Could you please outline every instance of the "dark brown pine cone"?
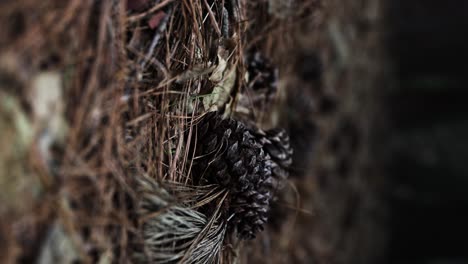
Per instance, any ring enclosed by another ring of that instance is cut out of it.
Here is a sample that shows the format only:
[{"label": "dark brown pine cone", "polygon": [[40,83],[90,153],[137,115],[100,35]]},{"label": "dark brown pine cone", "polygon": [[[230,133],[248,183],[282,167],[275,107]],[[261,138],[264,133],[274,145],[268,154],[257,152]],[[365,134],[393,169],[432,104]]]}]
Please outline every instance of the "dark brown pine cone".
[{"label": "dark brown pine cone", "polygon": [[265,135],[261,139],[262,144],[264,149],[270,156],[274,163],[272,172],[273,174],[280,184],[285,182],[288,175],[287,169],[288,169],[292,162],[293,149],[290,144],[289,137],[285,130],[281,129],[273,129],[265,132]]},{"label": "dark brown pine cone", "polygon": [[258,104],[257,100],[258,101],[272,101],[277,91],[278,74],[278,70],[268,59],[263,56],[258,52],[254,52],[246,56],[247,71],[248,73],[248,87],[252,89],[255,93],[252,98],[254,105]]},{"label": "dark brown pine cone", "polygon": [[266,150],[270,155],[274,161],[278,163],[281,166],[285,168],[289,167],[291,165],[292,161],[291,157],[293,153],[293,151],[290,145],[289,138],[285,130],[281,129],[273,129],[265,132],[266,135],[261,140]]},{"label": "dark brown pine cone", "polygon": [[[233,216],[231,220],[241,239],[253,239],[258,231],[263,230],[263,226],[267,220],[271,202],[275,192],[282,184],[287,175],[286,169],[290,162],[291,150],[285,133],[277,131],[268,131],[264,133],[255,132],[249,129],[240,122],[232,119],[223,119],[217,113],[213,112],[206,115],[197,126],[197,163],[194,167],[194,175],[199,184],[217,183],[230,190],[228,217]],[[284,154],[280,152],[287,150]]]}]

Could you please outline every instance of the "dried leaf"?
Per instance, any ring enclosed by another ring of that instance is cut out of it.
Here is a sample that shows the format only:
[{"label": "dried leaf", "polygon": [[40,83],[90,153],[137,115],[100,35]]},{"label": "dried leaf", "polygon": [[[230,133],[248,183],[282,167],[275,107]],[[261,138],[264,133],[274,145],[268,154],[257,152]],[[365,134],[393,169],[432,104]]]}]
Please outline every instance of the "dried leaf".
[{"label": "dried leaf", "polygon": [[209,78],[215,85],[211,94],[203,98],[203,103],[205,110],[214,111],[218,110],[222,106],[226,104],[229,100],[231,92],[236,80],[236,74],[235,65],[229,65],[228,59],[229,57],[229,51],[222,47],[220,47],[218,51],[218,64]]},{"label": "dried leaf", "polygon": [[176,77],[176,83],[183,83],[191,79],[193,79],[201,77],[212,72],[215,68],[215,66],[211,66],[211,64],[208,64],[208,66],[197,64],[199,65],[194,65],[192,68],[185,71],[180,74]]},{"label": "dried leaf", "polygon": [[215,85],[211,94],[211,96],[204,97],[203,103],[206,110],[215,111],[225,104],[229,101],[231,91],[234,86],[236,79],[236,73],[235,69],[231,69],[222,81]]},{"label": "dried leaf", "polygon": [[218,65],[217,65],[209,79],[210,81],[215,82],[221,82],[223,78],[224,74],[226,70],[227,64],[227,60],[228,54],[225,53],[227,53],[222,47],[218,53]]}]

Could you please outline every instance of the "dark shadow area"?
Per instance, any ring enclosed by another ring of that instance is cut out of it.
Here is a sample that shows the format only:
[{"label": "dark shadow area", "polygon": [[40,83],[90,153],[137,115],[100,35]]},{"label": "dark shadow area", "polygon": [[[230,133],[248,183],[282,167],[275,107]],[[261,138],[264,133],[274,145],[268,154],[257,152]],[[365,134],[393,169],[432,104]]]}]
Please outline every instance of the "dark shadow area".
[{"label": "dark shadow area", "polygon": [[468,263],[468,194],[468,167],[465,160],[468,155],[468,124],[466,120],[467,108],[466,100],[468,93],[466,89],[468,55],[465,50],[468,45],[468,2],[460,1],[399,1],[388,1],[388,22],[389,29],[386,41],[389,49],[389,57],[393,62],[396,81],[388,91],[386,108],[390,118],[389,131],[386,137],[389,143],[385,144],[386,166],[391,182],[390,200],[389,263]]}]

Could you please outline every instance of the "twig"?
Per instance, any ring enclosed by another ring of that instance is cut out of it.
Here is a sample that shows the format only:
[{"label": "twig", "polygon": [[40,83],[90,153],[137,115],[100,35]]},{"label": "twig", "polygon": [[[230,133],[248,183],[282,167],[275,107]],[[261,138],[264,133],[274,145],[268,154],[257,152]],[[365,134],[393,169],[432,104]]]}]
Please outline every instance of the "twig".
[{"label": "twig", "polygon": [[212,10],[207,1],[208,0],[204,0],[204,2],[207,8],[210,19],[218,36],[221,36],[221,31],[217,22],[216,21],[215,17]]},{"label": "twig", "polygon": [[142,63],[141,64],[141,69],[144,69],[146,65],[151,59],[153,55],[155,48],[159,42],[162,33],[166,28],[168,20],[172,13],[172,8],[169,8],[169,9],[166,15],[161,21],[156,31],[149,49]]}]

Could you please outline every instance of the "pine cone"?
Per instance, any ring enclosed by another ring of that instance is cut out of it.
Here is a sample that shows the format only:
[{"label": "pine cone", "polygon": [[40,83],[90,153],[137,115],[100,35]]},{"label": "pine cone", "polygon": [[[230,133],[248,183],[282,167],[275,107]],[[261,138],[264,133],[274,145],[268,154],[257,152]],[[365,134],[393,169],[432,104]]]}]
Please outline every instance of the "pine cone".
[{"label": "pine cone", "polygon": [[[274,163],[272,170],[274,176],[280,184],[284,183],[288,175],[287,169],[289,168],[292,163],[292,159],[293,151],[290,144],[289,137],[284,129],[273,129],[265,132],[265,136],[261,140],[264,149],[270,156]],[[278,188],[282,188],[281,184]]]},{"label": "pine cone", "polygon": [[268,131],[264,133],[255,132],[249,129],[240,122],[232,119],[223,119],[217,113],[213,112],[206,115],[197,126],[197,148],[196,152],[197,162],[194,167],[194,173],[198,184],[216,183],[230,190],[228,215],[234,215],[231,221],[236,228],[240,239],[253,239],[257,232],[261,231],[268,218],[268,214],[275,190],[279,188],[287,175],[285,168],[290,164],[290,149],[287,136],[284,132],[274,131]]},{"label": "pine cone", "polygon": [[278,69],[272,65],[272,63],[258,52],[250,53],[246,58],[248,77],[248,87],[251,87],[255,94],[254,98],[252,98],[254,105],[257,105],[261,101],[266,101],[267,104],[274,99],[274,97],[277,91],[278,73]]}]

